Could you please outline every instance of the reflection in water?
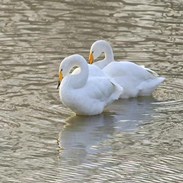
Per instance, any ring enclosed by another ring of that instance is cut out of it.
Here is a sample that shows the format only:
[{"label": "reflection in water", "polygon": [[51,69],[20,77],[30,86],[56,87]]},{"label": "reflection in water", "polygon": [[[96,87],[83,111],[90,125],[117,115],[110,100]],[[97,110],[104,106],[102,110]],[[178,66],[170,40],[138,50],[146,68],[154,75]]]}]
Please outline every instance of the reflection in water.
[{"label": "reflection in water", "polygon": [[[122,0],[109,1],[99,0],[93,1],[57,0],[47,1],[33,0],[29,1],[25,0],[16,1],[10,0],[1,0],[0,5],[0,55],[0,128],[0,182],[36,182],[40,183],[61,182],[132,182],[137,183],[141,182],[182,183],[183,157],[182,141],[183,137],[183,64],[182,60],[183,48],[182,0],[148,0],[144,1],[130,0]],[[74,117],[67,121],[68,125],[63,128],[66,118],[74,114],[60,103],[58,93],[56,89],[60,60],[71,54],[78,53],[88,58],[90,45],[98,39],[105,39],[111,42],[116,60],[132,60],[136,63],[147,67],[166,77],[166,81],[154,94],[154,98],[142,98],[126,100],[120,100],[109,106],[108,111],[100,116],[86,118]],[[60,137],[60,142],[64,149],[59,154],[57,145],[58,133]]]},{"label": "reflection in water", "polygon": [[130,132],[128,131],[134,132],[138,128],[140,124],[143,124],[151,121],[154,112],[153,107],[153,103],[155,100],[151,97],[143,97],[135,99],[127,100],[120,100],[113,104],[110,109],[110,110],[114,112],[106,112],[102,114],[94,116],[76,116],[70,117],[65,120],[66,124],[59,134],[59,145],[62,150],[61,158],[67,159],[72,164],[78,163],[82,163],[85,159],[88,154],[95,153],[93,148],[102,142],[108,139],[117,132]]},{"label": "reflection in water", "polygon": [[[82,117],[74,116],[65,121],[68,123],[60,133],[60,146],[64,146],[60,157],[59,176],[62,180],[67,178],[70,182],[78,180],[81,182],[91,180],[95,182],[99,179],[102,181],[108,181],[112,180],[121,182],[121,180],[133,180],[136,182],[140,182],[145,179],[148,182],[166,182],[170,180],[174,180],[181,183],[183,179],[182,174],[183,163],[182,161],[181,138],[182,129],[171,128],[170,124],[173,126],[182,122],[182,117],[178,117],[163,121],[164,117],[163,113],[157,116],[156,109],[163,110],[167,107],[171,110],[173,108],[169,108],[169,103],[157,102],[152,98],[140,98],[136,99],[118,101],[111,106],[111,113],[105,113],[98,116],[90,117]],[[112,111],[117,111],[117,113],[113,113]],[[179,110],[176,111],[179,115]]]},{"label": "reflection in water", "polygon": [[103,140],[107,139],[112,134],[114,130],[113,127],[115,119],[115,117],[111,116],[112,115],[105,113],[107,114],[102,114],[94,116],[75,116],[70,118],[66,120],[66,124],[62,131],[59,133],[60,146],[64,148],[63,153],[61,156],[71,161],[71,163],[75,163],[74,161],[80,162],[84,160],[89,153],[92,153],[92,147],[96,145]]}]

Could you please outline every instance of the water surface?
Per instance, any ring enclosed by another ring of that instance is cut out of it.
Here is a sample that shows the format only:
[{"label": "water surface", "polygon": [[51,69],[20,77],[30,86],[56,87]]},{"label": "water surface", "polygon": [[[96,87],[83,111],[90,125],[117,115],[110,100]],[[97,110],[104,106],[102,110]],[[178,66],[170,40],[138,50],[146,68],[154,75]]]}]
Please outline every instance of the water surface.
[{"label": "water surface", "polygon": [[[68,0],[41,1],[35,0],[29,1],[23,0],[19,1],[3,0],[0,4],[0,64],[0,131],[0,179],[2,183],[9,182],[121,182],[127,183],[134,182],[166,182],[183,182],[183,66],[182,58],[183,52],[183,2],[172,0],[145,0],[138,1],[122,0],[110,1],[98,0],[94,1]],[[56,87],[60,61],[66,56],[76,53],[81,54],[87,59],[91,44],[98,39],[109,40],[113,48],[116,60],[131,60],[136,63],[150,68],[166,78],[165,83],[154,92],[152,97],[144,97],[133,99],[117,101],[108,107],[103,114],[91,117],[78,117],[71,111],[61,104]]]}]

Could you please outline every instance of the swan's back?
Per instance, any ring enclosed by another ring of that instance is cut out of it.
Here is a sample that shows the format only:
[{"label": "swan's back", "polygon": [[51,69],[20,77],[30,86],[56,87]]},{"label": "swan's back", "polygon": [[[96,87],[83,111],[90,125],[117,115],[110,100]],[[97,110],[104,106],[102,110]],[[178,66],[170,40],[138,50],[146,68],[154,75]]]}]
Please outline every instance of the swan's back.
[{"label": "swan's back", "polygon": [[121,62],[113,61],[104,68],[103,71],[109,75],[118,77],[123,76],[134,77],[142,80],[145,79],[155,78],[155,76],[151,73],[149,72],[144,68],[132,62],[122,61]]},{"label": "swan's back", "polygon": [[126,98],[140,96],[146,96],[151,95],[154,90],[166,79],[162,77],[158,77],[153,74],[153,72],[149,72],[147,69],[140,66],[134,63],[130,62],[120,61],[122,62],[116,62],[114,61],[109,64],[103,69],[104,73],[105,73],[116,81],[120,86],[124,88],[124,92],[121,96],[121,98]]}]

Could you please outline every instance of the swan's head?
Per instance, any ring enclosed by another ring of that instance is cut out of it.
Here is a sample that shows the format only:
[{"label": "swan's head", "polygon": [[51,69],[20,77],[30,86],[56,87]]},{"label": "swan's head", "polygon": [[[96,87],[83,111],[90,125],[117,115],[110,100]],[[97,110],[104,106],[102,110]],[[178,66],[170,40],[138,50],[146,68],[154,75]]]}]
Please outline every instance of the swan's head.
[{"label": "swan's head", "polygon": [[80,66],[79,62],[84,60],[84,62],[86,62],[84,58],[85,57],[80,56],[82,55],[75,54],[70,56],[69,56],[63,59],[60,64],[59,71],[59,78],[58,82],[57,89],[59,88],[60,84],[64,77],[68,75],[70,73],[74,66]]},{"label": "swan's head", "polygon": [[92,64],[96,58],[97,59],[102,53],[106,53],[106,49],[107,47],[111,47],[109,43],[107,41],[103,40],[97,40],[99,41],[95,41],[92,45],[90,49],[89,59],[89,63]]}]

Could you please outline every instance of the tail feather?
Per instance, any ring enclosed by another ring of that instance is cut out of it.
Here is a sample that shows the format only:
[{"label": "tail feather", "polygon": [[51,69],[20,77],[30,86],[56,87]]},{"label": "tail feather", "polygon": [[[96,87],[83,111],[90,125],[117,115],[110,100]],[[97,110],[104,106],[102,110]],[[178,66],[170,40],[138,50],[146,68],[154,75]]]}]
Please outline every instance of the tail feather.
[{"label": "tail feather", "polygon": [[143,68],[154,76],[157,77],[159,76],[156,72],[148,68],[147,68],[143,65],[140,66]]},{"label": "tail feather", "polygon": [[108,104],[112,103],[112,101],[115,101],[113,100],[118,100],[123,92],[124,90],[123,89],[115,80],[110,77],[109,78],[114,88],[114,92],[111,97],[112,97],[112,100],[110,103],[108,100]]},{"label": "tail feather", "polygon": [[149,80],[147,80],[143,82],[138,86],[139,92],[139,96],[146,96],[151,95],[154,90],[166,79],[163,77],[157,77],[157,78]]}]

